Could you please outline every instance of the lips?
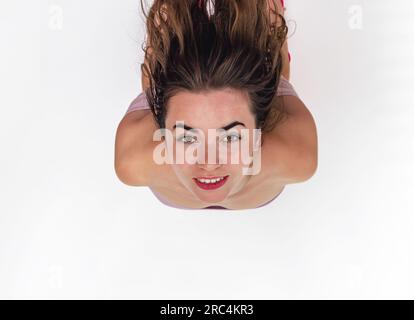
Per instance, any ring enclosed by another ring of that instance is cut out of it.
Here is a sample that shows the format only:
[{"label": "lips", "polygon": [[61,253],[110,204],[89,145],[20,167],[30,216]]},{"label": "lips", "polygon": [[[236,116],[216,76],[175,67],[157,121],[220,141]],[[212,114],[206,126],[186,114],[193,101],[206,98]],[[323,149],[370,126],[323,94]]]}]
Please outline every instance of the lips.
[{"label": "lips", "polygon": [[[229,175],[225,176],[223,180],[213,183],[204,183],[197,180],[197,178],[193,178],[193,179],[197,185],[199,187],[204,190],[213,190],[217,189],[221,187],[225,184],[228,179]],[[223,177],[224,176],[210,176],[208,177],[198,177],[198,179],[212,179],[223,178]]]},{"label": "lips", "polygon": [[216,179],[226,177],[224,176],[204,176],[202,177],[197,177],[197,179],[211,179],[209,180],[213,179]]}]

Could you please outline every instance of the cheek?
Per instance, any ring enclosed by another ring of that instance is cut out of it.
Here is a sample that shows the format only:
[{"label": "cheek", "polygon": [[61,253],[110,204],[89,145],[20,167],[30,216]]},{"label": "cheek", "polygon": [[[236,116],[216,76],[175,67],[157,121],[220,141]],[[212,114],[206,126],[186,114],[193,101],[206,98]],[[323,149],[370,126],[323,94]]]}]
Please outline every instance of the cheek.
[{"label": "cheek", "polygon": [[173,164],[173,169],[177,176],[186,177],[192,177],[193,175],[193,168],[194,166],[186,164]]},{"label": "cheek", "polygon": [[226,164],[232,167],[236,167],[238,168],[250,163],[253,155],[253,143],[252,138],[247,136],[242,138],[239,142],[231,144],[220,153],[220,156],[223,162],[221,163],[225,164],[226,158],[227,160]]}]

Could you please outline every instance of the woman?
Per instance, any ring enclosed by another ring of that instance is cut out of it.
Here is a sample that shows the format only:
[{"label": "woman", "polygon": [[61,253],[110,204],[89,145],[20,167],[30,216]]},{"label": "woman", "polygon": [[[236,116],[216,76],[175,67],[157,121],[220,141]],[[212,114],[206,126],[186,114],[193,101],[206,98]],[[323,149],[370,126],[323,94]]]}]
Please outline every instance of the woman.
[{"label": "woman", "polygon": [[[211,208],[241,210],[261,207],[275,199],[288,184],[306,181],[315,173],[317,166],[317,135],[315,123],[310,112],[299,98],[289,82],[289,54],[286,40],[287,28],[283,13],[283,3],[279,0],[180,0],[155,0],[146,18],[148,35],[145,61],[142,67],[143,92],[131,104],[117,130],[115,150],[115,169],[118,177],[123,183],[133,186],[148,186],[159,199],[169,206],[186,209],[206,209]],[[168,129],[173,139],[163,142],[173,142],[173,147],[167,148],[166,153],[176,161],[178,147],[184,150],[200,143],[210,130],[225,127],[227,131],[221,132],[219,144],[225,145],[226,155],[231,156],[245,137],[249,137],[249,152],[254,162],[258,153],[250,152],[256,146],[253,134],[254,129],[261,129],[260,150],[260,173],[247,175],[243,174],[243,164],[224,164],[219,161],[224,152],[214,155],[216,161],[211,163],[208,157],[211,149],[197,156],[197,163],[186,163],[157,164],[153,155],[160,143],[152,138],[157,129]],[[176,124],[184,120],[185,127],[179,135]],[[242,130],[250,132],[243,137]]]}]

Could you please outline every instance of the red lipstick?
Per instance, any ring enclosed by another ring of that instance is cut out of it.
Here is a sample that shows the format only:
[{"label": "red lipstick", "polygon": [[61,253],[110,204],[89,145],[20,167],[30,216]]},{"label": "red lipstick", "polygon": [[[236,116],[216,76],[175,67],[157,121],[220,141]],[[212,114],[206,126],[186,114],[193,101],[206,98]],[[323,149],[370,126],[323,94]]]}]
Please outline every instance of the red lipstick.
[{"label": "red lipstick", "polygon": [[[198,180],[197,179],[197,178],[193,178],[193,179],[197,185],[198,186],[202,189],[205,190],[213,190],[217,189],[221,187],[225,184],[228,179],[229,176],[228,175],[223,177],[225,178],[221,180],[214,183],[204,183]],[[198,177],[199,180],[200,179],[212,179],[221,178],[224,176],[211,176],[209,177]]]}]

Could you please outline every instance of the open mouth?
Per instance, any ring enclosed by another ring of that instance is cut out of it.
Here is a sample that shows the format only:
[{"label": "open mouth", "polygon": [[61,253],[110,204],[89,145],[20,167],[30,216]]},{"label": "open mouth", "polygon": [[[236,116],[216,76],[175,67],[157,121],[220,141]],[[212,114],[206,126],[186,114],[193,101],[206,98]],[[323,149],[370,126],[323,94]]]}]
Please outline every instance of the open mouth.
[{"label": "open mouth", "polygon": [[212,190],[217,189],[221,187],[225,184],[228,179],[229,175],[225,175],[227,176],[204,177],[193,178],[193,179],[197,185],[198,186],[202,189],[205,190]]}]

